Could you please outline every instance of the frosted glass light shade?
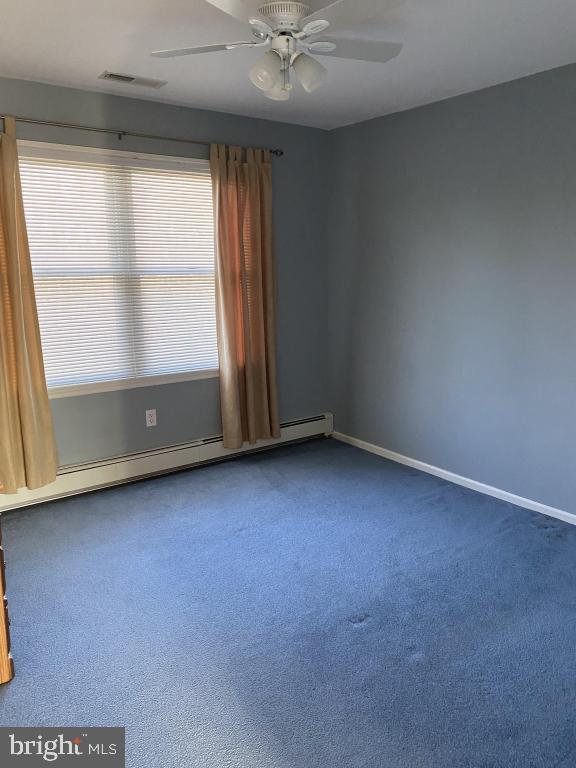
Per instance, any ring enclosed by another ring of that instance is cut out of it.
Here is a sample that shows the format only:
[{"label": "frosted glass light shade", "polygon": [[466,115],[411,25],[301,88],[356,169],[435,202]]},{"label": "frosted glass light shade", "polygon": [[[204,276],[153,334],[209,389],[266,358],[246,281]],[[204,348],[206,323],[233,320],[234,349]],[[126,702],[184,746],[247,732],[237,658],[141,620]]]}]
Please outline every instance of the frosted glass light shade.
[{"label": "frosted glass light shade", "polygon": [[327,73],[327,69],[315,59],[305,53],[301,53],[295,59],[293,65],[294,70],[298,78],[304,89],[308,92],[312,92],[318,88]]},{"label": "frosted glass light shade", "polygon": [[265,96],[273,100],[280,101],[287,101],[290,97],[290,90],[284,89],[282,86],[282,82],[280,79],[275,86],[271,89],[264,92]]},{"label": "frosted glass light shade", "polygon": [[281,58],[276,52],[269,50],[256,62],[250,70],[249,75],[251,81],[256,87],[265,92],[272,89],[280,78],[281,66]]}]

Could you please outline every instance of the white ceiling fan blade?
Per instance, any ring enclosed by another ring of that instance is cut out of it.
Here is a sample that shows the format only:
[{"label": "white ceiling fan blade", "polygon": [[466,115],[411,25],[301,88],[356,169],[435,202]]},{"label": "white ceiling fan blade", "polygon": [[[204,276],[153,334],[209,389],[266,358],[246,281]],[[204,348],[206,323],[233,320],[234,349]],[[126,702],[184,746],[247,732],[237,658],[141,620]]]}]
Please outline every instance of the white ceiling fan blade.
[{"label": "white ceiling fan blade", "polygon": [[230,50],[241,47],[255,47],[257,44],[250,42],[233,42],[231,43],[200,46],[178,49],[174,49],[155,51],[150,54],[153,56],[159,58],[168,58],[213,52],[216,51]]},{"label": "white ceiling fan blade", "polygon": [[336,0],[304,18],[301,23],[305,24],[318,19],[325,19],[329,21],[331,26],[353,26],[367,20],[375,18],[404,4],[407,0]]},{"label": "white ceiling fan blade", "polygon": [[[340,58],[380,63],[384,63],[398,56],[403,46],[399,43],[356,39],[323,38],[322,41],[317,41],[318,45],[315,49],[315,43],[311,43],[308,47],[308,50],[315,55],[322,55]],[[328,43],[336,45],[333,50],[328,50],[328,44],[323,48],[321,47],[322,43]]]},{"label": "white ceiling fan blade", "polygon": [[249,22],[251,18],[257,17],[258,15],[254,8],[242,0],[205,0],[210,4],[227,14],[235,18],[245,22]]}]

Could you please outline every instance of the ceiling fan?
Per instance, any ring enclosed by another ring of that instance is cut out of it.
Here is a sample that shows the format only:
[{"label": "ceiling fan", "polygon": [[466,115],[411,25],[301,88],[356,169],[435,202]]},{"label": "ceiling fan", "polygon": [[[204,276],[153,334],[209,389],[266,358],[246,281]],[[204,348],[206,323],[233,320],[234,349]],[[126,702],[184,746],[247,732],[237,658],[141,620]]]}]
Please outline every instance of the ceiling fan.
[{"label": "ceiling fan", "polygon": [[385,63],[399,54],[402,47],[400,43],[327,36],[321,34],[330,26],[347,26],[372,18],[383,10],[390,10],[403,4],[404,0],[337,0],[314,12],[305,3],[288,0],[268,2],[255,9],[245,0],[206,0],[211,4],[227,14],[248,24],[251,29],[252,40],[177,49],[154,51],[151,56],[166,58],[245,48],[268,49],[249,71],[250,81],[270,99],[283,101],[289,99],[293,86],[291,82],[292,70],[306,92],[314,92],[327,73],[326,68],[309,54],[313,54],[380,63]]}]

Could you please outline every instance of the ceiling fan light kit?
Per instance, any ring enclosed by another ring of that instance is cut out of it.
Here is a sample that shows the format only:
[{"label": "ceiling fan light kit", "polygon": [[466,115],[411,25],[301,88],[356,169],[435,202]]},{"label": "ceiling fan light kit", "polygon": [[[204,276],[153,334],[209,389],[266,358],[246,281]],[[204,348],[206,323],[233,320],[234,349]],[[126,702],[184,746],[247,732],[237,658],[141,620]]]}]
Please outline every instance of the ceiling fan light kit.
[{"label": "ceiling fan light kit", "polygon": [[250,81],[269,98],[278,101],[287,101],[293,89],[291,78],[292,71],[305,91],[311,93],[317,89],[329,71],[309,53],[342,58],[383,63],[397,56],[401,48],[400,44],[369,40],[339,38],[317,39],[331,24],[331,16],[336,24],[347,24],[367,18],[380,11],[396,7],[404,0],[337,0],[314,12],[304,3],[287,0],[266,3],[255,10],[244,0],[206,0],[212,5],[231,16],[249,24],[253,40],[152,52],[154,57],[166,58],[242,48],[268,47],[267,51],[249,70]]}]

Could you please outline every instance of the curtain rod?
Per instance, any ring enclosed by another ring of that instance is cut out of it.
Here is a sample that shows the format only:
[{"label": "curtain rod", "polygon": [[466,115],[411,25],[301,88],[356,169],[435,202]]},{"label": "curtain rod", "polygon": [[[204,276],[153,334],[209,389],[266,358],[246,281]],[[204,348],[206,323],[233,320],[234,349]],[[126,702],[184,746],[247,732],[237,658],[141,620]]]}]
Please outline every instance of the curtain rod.
[{"label": "curtain rod", "polygon": [[[16,122],[70,129],[74,129],[86,131],[116,135],[120,141],[123,137],[132,137],[186,143],[199,145],[210,146],[213,142],[183,138],[174,137],[120,130],[66,123],[35,119],[23,117],[13,116]],[[282,156],[285,152],[280,149],[269,149],[270,153],[275,156]],[[0,119],[4,120],[7,115],[0,115]]]}]

